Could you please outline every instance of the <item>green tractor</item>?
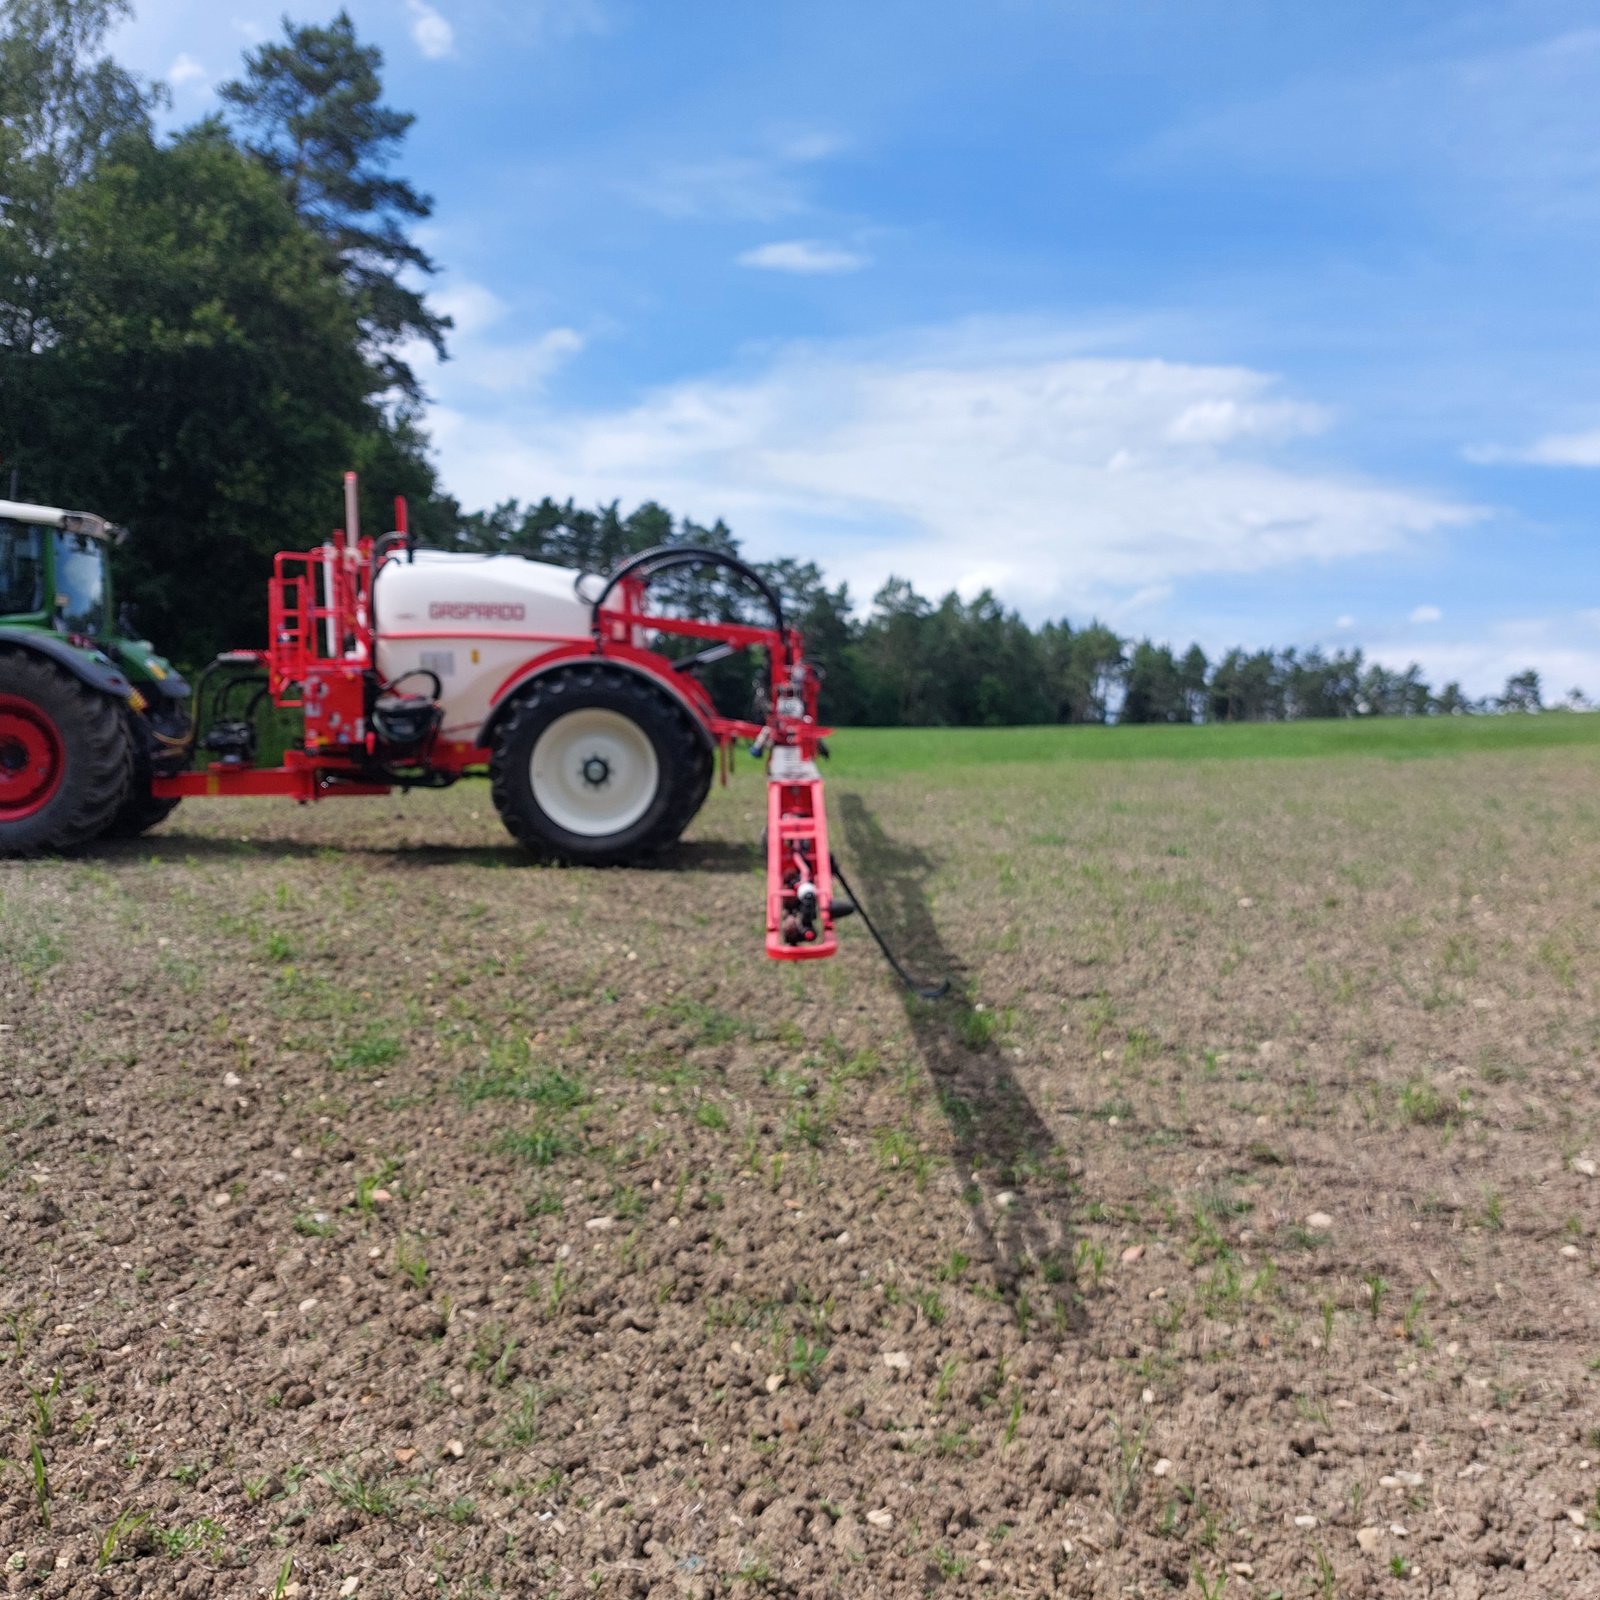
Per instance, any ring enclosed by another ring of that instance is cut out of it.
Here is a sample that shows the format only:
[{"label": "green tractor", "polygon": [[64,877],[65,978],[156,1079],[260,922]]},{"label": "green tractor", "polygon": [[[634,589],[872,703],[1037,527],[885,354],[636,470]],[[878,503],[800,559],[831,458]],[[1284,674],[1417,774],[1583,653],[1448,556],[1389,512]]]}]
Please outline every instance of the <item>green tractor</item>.
[{"label": "green tractor", "polygon": [[0,499],[0,856],[68,851],[105,835],[132,837],[164,819],[178,802],[151,795],[151,779],[186,768],[190,749],[189,685],[112,611],[109,554],[121,532],[98,516]]}]

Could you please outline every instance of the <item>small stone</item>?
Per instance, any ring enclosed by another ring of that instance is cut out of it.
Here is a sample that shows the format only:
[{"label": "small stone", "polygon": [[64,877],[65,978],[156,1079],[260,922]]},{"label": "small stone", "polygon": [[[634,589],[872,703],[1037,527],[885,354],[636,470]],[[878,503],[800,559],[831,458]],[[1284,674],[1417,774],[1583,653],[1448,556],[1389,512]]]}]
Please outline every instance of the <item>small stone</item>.
[{"label": "small stone", "polygon": [[1580,1508],[1568,1508],[1565,1514],[1567,1518],[1573,1525],[1581,1528],[1586,1525],[1587,1517],[1585,1511]]},{"label": "small stone", "polygon": [[1156,1461],[1152,1470],[1155,1476],[1162,1477],[1170,1475],[1173,1469],[1173,1464],[1170,1459],[1162,1458]]},{"label": "small stone", "polygon": [[376,1204],[385,1205],[392,1202],[393,1196],[391,1192],[383,1188],[375,1188],[370,1195],[371,1201]]},{"label": "small stone", "polygon": [[1597,1165],[1595,1160],[1584,1157],[1574,1158],[1571,1164],[1573,1171],[1583,1176],[1591,1178],[1597,1176]]},{"label": "small stone", "polygon": [[1327,1213],[1320,1211],[1316,1211],[1305,1217],[1305,1224],[1308,1228],[1320,1231],[1330,1229],[1333,1225],[1333,1218]]},{"label": "small stone", "polygon": [[1013,1191],[1005,1190],[996,1193],[995,1202],[1001,1209],[1009,1210],[1016,1204],[1017,1196]]},{"label": "small stone", "polygon": [[418,1451],[415,1447],[403,1446],[395,1449],[394,1456],[396,1463],[403,1466],[407,1465],[417,1457]]},{"label": "small stone", "polygon": [[1254,1569],[1252,1564],[1246,1560],[1229,1564],[1228,1570],[1231,1574],[1248,1579],[1254,1577]]},{"label": "small stone", "polygon": [[458,1439],[449,1439],[444,1447],[444,1453],[450,1457],[458,1459],[465,1455],[465,1445]]},{"label": "small stone", "polygon": [[1318,1520],[1314,1515],[1302,1514],[1294,1517],[1293,1522],[1297,1528],[1306,1529],[1311,1529],[1318,1526]]},{"label": "small stone", "polygon": [[214,1209],[223,1209],[231,1202],[231,1197],[226,1191],[219,1191],[212,1196],[211,1203]]},{"label": "small stone", "polygon": [[1373,1554],[1380,1548],[1383,1538],[1383,1530],[1375,1526],[1369,1526],[1359,1529],[1356,1536],[1358,1545],[1364,1554]]},{"label": "small stone", "polygon": [[909,1369],[910,1359],[907,1353],[902,1351],[889,1351],[883,1353],[883,1360],[885,1365],[892,1370],[905,1371]]},{"label": "small stone", "polygon": [[1147,1387],[1142,1391],[1141,1400],[1143,1404],[1148,1405],[1153,1404],[1156,1398],[1155,1391],[1151,1387]]},{"label": "small stone", "polygon": [[1571,1259],[1577,1259],[1581,1253],[1580,1249],[1576,1245],[1569,1244],[1562,1247],[1560,1253],[1564,1258]]},{"label": "small stone", "polygon": [[318,1301],[316,1297],[308,1297],[299,1302],[298,1308],[301,1314],[306,1314],[316,1308]]},{"label": "small stone", "polygon": [[782,1374],[769,1374],[765,1381],[766,1391],[770,1394],[775,1394],[784,1385],[784,1378]]},{"label": "small stone", "polygon": [[610,1216],[602,1216],[589,1219],[585,1224],[586,1230],[592,1232],[608,1232],[615,1228],[615,1218]]},{"label": "small stone", "polygon": [[1380,1477],[1380,1487],[1392,1489],[1402,1487],[1413,1488],[1420,1487],[1425,1480],[1421,1472],[1397,1470],[1393,1473]]},{"label": "small stone", "polygon": [[893,1514],[887,1508],[880,1508],[867,1512],[866,1517],[867,1522],[878,1529],[889,1529],[893,1524]]},{"label": "small stone", "polygon": [[230,1070],[224,1074],[223,1081],[224,1086],[230,1088],[236,1088],[241,1086],[243,1081],[241,1077],[236,1073]]},{"label": "small stone", "polygon": [[355,1594],[359,1586],[359,1577],[355,1575],[350,1575],[343,1580],[339,1588],[338,1593],[342,1600],[346,1600]]},{"label": "small stone", "polygon": [[1131,1264],[1139,1260],[1144,1253],[1144,1246],[1140,1244],[1135,1244],[1124,1249],[1121,1253],[1119,1258],[1122,1264]]},{"label": "small stone", "polygon": [[69,1322],[65,1322],[55,1326],[53,1330],[54,1334],[59,1337],[67,1337],[75,1331],[75,1325]]},{"label": "small stone", "polygon": [[1248,909],[1254,906],[1254,901],[1252,897],[1246,896],[1241,896],[1237,902],[1238,906],[1242,909]]}]

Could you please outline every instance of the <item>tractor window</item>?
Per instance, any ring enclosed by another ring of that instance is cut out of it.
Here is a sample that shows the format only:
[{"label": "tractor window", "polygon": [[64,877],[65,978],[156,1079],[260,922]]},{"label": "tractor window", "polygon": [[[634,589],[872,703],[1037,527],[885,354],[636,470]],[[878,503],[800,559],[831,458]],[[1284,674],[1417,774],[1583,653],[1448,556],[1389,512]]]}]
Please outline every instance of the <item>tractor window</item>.
[{"label": "tractor window", "polygon": [[36,526],[0,518],[0,617],[44,610],[40,531]]},{"label": "tractor window", "polygon": [[56,597],[60,624],[66,632],[93,636],[100,631],[104,621],[106,593],[105,584],[105,555],[101,542],[82,534],[60,532],[56,534]]}]

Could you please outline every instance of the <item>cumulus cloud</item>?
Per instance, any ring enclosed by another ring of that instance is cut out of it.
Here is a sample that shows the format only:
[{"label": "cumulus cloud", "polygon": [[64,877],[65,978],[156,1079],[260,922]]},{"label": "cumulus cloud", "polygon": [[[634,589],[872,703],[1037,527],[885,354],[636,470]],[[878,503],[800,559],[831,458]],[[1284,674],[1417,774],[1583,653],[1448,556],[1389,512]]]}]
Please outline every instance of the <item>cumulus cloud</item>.
[{"label": "cumulus cloud", "polygon": [[569,327],[547,328],[528,337],[505,329],[517,320],[509,304],[487,286],[466,279],[447,283],[430,297],[434,309],[452,320],[452,360],[441,366],[431,347],[420,340],[409,342],[400,353],[430,386],[444,390],[461,402],[471,404],[486,393],[501,397],[538,388],[561,366],[585,347],[584,335]]},{"label": "cumulus cloud", "polygon": [[1592,635],[1569,616],[1507,619],[1475,631],[1472,639],[1430,641],[1414,645],[1378,645],[1369,651],[1371,658],[1397,669],[1415,660],[1435,687],[1452,680],[1460,683],[1469,695],[1484,696],[1498,693],[1510,675],[1531,668],[1539,673],[1545,701],[1552,704],[1579,686],[1592,697],[1600,692],[1600,649],[1595,646]]},{"label": "cumulus cloud", "polygon": [[590,501],[658,499],[682,514],[728,517],[754,554],[809,556],[865,596],[896,572],[931,592],[989,586],[1033,617],[1127,602],[1141,591],[1199,574],[1241,573],[1372,555],[1477,519],[1476,507],[1290,460],[1286,439],[1325,422],[1319,409],[1279,396],[1271,376],[1245,368],[1086,354],[1083,341],[1050,329],[967,326],[884,343],[794,346],[773,352],[749,372],[675,382],[620,410],[488,412],[444,372],[433,432],[451,484],[469,505],[547,493]]},{"label": "cumulus cloud", "polygon": [[1482,464],[1510,463],[1565,467],[1600,468],[1600,428],[1584,432],[1551,434],[1523,447],[1480,445],[1467,447],[1463,453],[1468,460]]},{"label": "cumulus cloud", "polygon": [[181,52],[168,69],[166,74],[167,82],[174,88],[180,88],[191,85],[204,85],[208,79],[208,74],[202,63],[187,52]]},{"label": "cumulus cloud", "polygon": [[1442,618],[1443,614],[1439,607],[1429,604],[1424,604],[1416,607],[1409,614],[1409,619],[1412,623],[1421,624],[1427,624],[1439,622]]},{"label": "cumulus cloud", "polygon": [[855,272],[869,264],[867,257],[852,250],[811,240],[791,240],[770,243],[744,252],[737,259],[740,266],[801,275],[837,275]]},{"label": "cumulus cloud", "polygon": [[453,55],[455,42],[453,25],[426,0],[407,0],[407,9],[411,17],[411,37],[423,56],[429,59],[441,59]]},{"label": "cumulus cloud", "polygon": [[1349,614],[1342,614],[1336,620],[1336,627],[1342,630],[1354,627],[1356,621],[1355,617]]}]

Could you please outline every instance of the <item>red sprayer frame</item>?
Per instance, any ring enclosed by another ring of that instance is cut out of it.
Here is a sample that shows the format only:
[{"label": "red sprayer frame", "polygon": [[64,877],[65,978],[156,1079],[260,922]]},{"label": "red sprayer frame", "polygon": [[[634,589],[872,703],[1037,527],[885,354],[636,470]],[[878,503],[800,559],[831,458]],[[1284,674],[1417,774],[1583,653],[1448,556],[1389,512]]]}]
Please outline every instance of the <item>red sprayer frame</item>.
[{"label": "red sprayer frame", "polygon": [[[729,748],[744,738],[768,764],[766,951],[775,960],[814,960],[834,953],[833,890],[822,782],[815,764],[828,730],[817,722],[817,674],[804,658],[801,638],[793,629],[696,620],[648,611],[646,581],[623,576],[601,607],[592,634],[530,638],[530,657],[492,697],[495,711],[544,669],[577,658],[604,656],[657,680],[679,701],[687,701],[722,754],[725,780]],[[302,711],[305,732],[302,747],[285,750],[280,766],[262,768],[234,760],[212,761],[205,769],[152,779],[154,797],[280,795],[305,803],[340,795],[384,795],[398,785],[487,771],[492,751],[484,745],[436,736],[397,773],[386,767],[369,711],[377,686],[372,585],[392,534],[374,544],[356,529],[353,474],[346,477],[347,526],[313,551],[278,553],[269,587],[268,649],[231,651],[217,663],[261,668],[274,706]],[[722,717],[699,679],[674,671],[673,661],[643,646],[649,634],[666,634],[765,651],[770,667],[767,720],[761,724]],[[396,534],[407,537],[404,501],[396,501]],[[504,637],[452,628],[453,638]]]}]

